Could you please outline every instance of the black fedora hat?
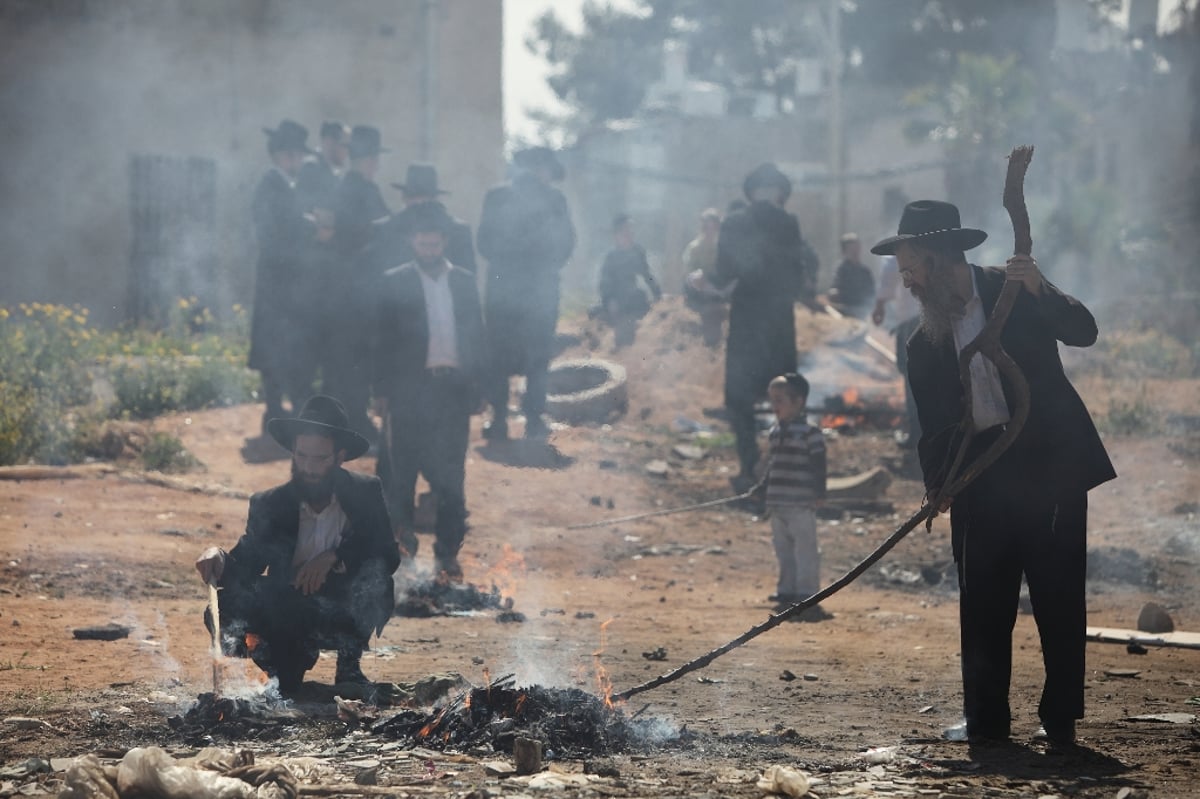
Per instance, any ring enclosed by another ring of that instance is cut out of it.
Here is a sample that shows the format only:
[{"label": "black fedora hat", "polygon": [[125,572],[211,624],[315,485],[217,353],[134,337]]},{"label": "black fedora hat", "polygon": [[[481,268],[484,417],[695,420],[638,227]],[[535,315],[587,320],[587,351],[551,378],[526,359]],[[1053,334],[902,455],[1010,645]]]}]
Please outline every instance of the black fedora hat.
[{"label": "black fedora hat", "polygon": [[430,197],[449,193],[439,188],[437,170],[432,164],[411,164],[407,167],[405,181],[401,183],[391,183],[392,187],[398,189],[407,196],[426,196]]},{"label": "black fedora hat", "polygon": [[263,132],[268,136],[268,152],[274,152],[290,150],[311,154],[315,152],[307,146],[308,130],[302,125],[290,119],[283,119],[276,129],[263,128]]},{"label": "black fedora hat", "polygon": [[349,154],[352,159],[369,157],[390,151],[381,146],[381,133],[377,128],[365,125],[359,125],[352,128],[348,145]]},{"label": "black fedora hat", "polygon": [[987,233],[981,230],[961,227],[959,211],[954,204],[932,200],[921,200],[908,203],[902,213],[897,235],[882,240],[871,248],[872,253],[878,255],[892,255],[901,242],[918,239],[943,241],[963,251],[974,248],[987,239]]},{"label": "black fedora hat", "polygon": [[792,191],[792,182],[774,163],[767,162],[760,165],[750,172],[746,177],[743,184],[743,191],[747,199],[750,199],[754,190],[764,186],[773,186],[779,188],[782,193],[782,200],[786,202]]},{"label": "black fedora hat", "polygon": [[315,395],[306,402],[296,418],[272,418],[267,423],[267,431],[284,449],[292,450],[296,436],[307,433],[333,436],[335,450],[346,450],[345,460],[352,460],[365,454],[370,447],[367,439],[350,429],[348,417],[343,405],[335,398],[324,395]]},{"label": "black fedora hat", "polygon": [[350,134],[350,127],[341,122],[334,120],[329,120],[322,123],[319,133],[320,138],[324,139],[328,138],[340,143],[345,143]]},{"label": "black fedora hat", "polygon": [[549,170],[552,180],[557,181],[564,180],[566,173],[565,168],[557,156],[554,150],[544,146],[535,146],[518,151],[513,154],[513,164],[518,167],[531,170],[545,168]]}]

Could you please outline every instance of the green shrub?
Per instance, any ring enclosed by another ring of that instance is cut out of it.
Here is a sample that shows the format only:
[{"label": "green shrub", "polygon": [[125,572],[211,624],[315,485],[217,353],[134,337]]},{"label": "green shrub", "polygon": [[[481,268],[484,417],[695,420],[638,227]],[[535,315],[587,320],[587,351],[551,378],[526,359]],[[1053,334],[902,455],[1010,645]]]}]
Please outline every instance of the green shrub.
[{"label": "green shrub", "polygon": [[180,473],[194,470],[200,467],[200,463],[184,446],[180,439],[167,433],[157,432],[152,434],[142,453],[142,463],[145,469],[169,473]]},{"label": "green shrub", "polygon": [[1114,402],[1109,408],[1107,413],[1098,420],[1098,426],[1101,431],[1118,435],[1137,435],[1150,433],[1155,431],[1157,427],[1157,416],[1144,398],[1140,398],[1131,403]]}]

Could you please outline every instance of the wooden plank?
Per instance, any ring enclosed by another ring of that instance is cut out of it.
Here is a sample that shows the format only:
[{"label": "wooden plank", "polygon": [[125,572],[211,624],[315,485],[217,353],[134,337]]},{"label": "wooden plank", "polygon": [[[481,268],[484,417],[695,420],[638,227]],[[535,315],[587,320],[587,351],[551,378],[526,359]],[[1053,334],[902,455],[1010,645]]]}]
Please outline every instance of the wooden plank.
[{"label": "wooden plank", "polygon": [[1102,643],[1127,644],[1134,643],[1144,646],[1168,647],[1200,650],[1200,633],[1195,632],[1177,631],[1169,633],[1149,633],[1137,630],[1117,628],[1087,627],[1086,638],[1090,641]]}]

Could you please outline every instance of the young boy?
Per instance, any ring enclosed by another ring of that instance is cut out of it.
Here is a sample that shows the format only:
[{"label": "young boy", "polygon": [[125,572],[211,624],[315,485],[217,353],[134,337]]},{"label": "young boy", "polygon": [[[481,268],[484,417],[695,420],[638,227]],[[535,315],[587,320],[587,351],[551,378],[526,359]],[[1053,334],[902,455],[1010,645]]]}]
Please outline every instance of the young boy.
[{"label": "young boy", "polygon": [[[780,571],[776,594],[769,598],[778,603],[776,610],[782,610],[810,596],[820,588],[820,555],[817,542],[814,507],[824,499],[826,491],[826,449],[821,431],[804,420],[809,390],[808,381],[797,372],[774,377],[768,387],[768,396],[778,423],[770,430],[767,469],[754,494],[763,495],[771,518],[774,545]],[[799,616],[803,621],[820,621],[832,617],[816,604]]]},{"label": "young boy", "polygon": [[601,269],[599,282],[600,312],[614,329],[614,345],[616,349],[632,344],[636,333],[637,323],[650,310],[650,302],[638,284],[638,277],[648,286],[655,302],[661,299],[662,291],[650,272],[645,250],[635,242],[631,216],[619,213],[613,221],[614,247],[607,255]]}]

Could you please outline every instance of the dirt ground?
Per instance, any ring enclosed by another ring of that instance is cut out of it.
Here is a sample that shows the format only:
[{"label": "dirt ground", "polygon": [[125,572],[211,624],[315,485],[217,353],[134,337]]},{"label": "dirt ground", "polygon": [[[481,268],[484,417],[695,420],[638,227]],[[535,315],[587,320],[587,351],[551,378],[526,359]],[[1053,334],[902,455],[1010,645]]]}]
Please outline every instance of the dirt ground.
[{"label": "dirt ground", "polygon": [[[759,796],[753,780],[774,763],[802,768],[821,780],[812,789],[821,796],[1195,796],[1200,757],[1200,652],[1166,648],[1133,655],[1122,645],[1088,644],[1087,716],[1078,727],[1084,749],[1062,756],[1032,741],[1042,673],[1033,617],[1021,614],[1014,634],[1013,747],[984,751],[942,741],[940,731],[960,718],[956,597],[946,521],[939,518],[930,534],[917,530],[860,580],[828,601],[829,622],[785,624],[681,680],[634,697],[623,711],[660,720],[668,740],[614,756],[610,775],[582,777],[583,763],[552,760],[561,794],[587,796]],[[728,507],[585,530],[566,530],[567,525],[725,496],[735,463],[724,425],[703,413],[720,404],[721,352],[704,349],[689,314],[672,300],[646,320],[634,347],[611,354],[611,334],[582,332],[566,355],[595,354],[624,364],[629,372],[630,410],[607,426],[558,427],[546,447],[518,441],[485,447],[474,420],[467,486],[472,528],[462,558],[469,581],[500,587],[527,621],[499,624],[493,614],[392,620],[362,665],[374,679],[408,683],[432,674],[457,672],[476,684],[510,672],[522,683],[596,690],[597,659],[620,692],[727,641],[768,616],[775,575],[769,523]],[[133,745],[162,745],[176,755],[195,751],[195,743],[177,739],[167,722],[211,688],[211,659],[200,617],[207,595],[191,564],[205,546],[232,546],[245,523],[246,500],[146,485],[112,474],[65,480],[0,482],[0,716],[43,719],[50,727],[4,721],[0,727],[0,771],[34,756],[56,761],[37,783],[55,792],[65,759],[93,751],[117,756]],[[1197,433],[1171,430],[1151,437],[1105,437],[1120,478],[1091,493],[1089,624],[1132,628],[1144,603],[1154,600],[1172,612],[1177,629],[1200,630]],[[325,715],[275,740],[233,742],[269,756],[321,756],[345,778],[371,758],[396,794],[523,795],[539,785],[485,776],[483,752],[456,755],[392,748]],[[861,559],[919,506],[922,489],[888,430],[829,437],[831,473],[848,474],[884,464],[895,477],[886,494],[895,514],[822,518],[823,577],[829,582]],[[287,461],[248,465],[238,453],[244,439],[257,433],[261,406],[242,406],[161,418],[154,425],[179,436],[207,469],[183,479],[252,493],[285,480]],[[1142,386],[1161,418],[1200,414],[1200,386],[1196,381]],[[848,329],[801,313],[801,348],[815,349]],[[112,642],[74,640],[72,629],[109,621],[133,627],[130,637]],[[704,459],[687,461],[672,454],[674,445],[693,441],[685,420],[712,426]],[[1111,381],[1082,375],[1076,383],[1095,413],[1112,401]],[[1192,723],[1138,721],[1134,716],[1191,712]],[[334,663],[324,656],[309,678],[331,682]],[[423,535],[417,568],[430,568],[431,538]],[[645,463],[668,460],[667,477],[650,476]],[[371,473],[374,463],[366,457],[350,466]],[[645,658],[661,647],[666,661]]]}]

